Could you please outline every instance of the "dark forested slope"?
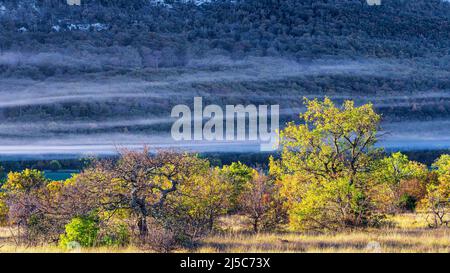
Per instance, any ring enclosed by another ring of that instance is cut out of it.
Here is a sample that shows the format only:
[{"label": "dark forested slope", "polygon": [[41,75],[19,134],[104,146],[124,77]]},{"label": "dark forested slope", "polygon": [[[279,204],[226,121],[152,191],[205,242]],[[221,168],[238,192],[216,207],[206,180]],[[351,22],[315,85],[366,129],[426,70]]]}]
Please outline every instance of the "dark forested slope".
[{"label": "dark forested slope", "polygon": [[134,0],[83,0],[81,7],[65,5],[66,0],[27,0],[15,1],[1,0],[4,11],[0,11],[1,29],[0,44],[2,51],[17,47],[37,50],[51,46],[64,48],[81,46],[87,43],[94,47],[129,46],[138,48],[145,47],[152,50],[163,50],[168,47],[179,59],[190,54],[199,55],[211,50],[217,50],[232,55],[251,54],[260,56],[275,55],[291,56],[297,58],[305,58],[325,55],[389,57],[411,57],[424,56],[430,53],[447,54],[449,46],[450,20],[450,4],[440,0],[383,0],[382,6],[368,6],[365,0],[263,0],[217,1],[201,5],[187,4],[179,4],[175,1],[165,1],[173,4],[157,5],[154,1]]}]

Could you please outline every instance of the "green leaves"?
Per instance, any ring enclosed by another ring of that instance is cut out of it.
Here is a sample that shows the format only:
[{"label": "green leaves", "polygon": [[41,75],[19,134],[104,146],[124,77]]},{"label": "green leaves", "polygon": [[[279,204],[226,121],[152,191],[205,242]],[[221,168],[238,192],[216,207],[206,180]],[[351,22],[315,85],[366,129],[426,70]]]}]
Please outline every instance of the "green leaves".
[{"label": "green leaves", "polygon": [[407,156],[399,152],[397,152],[388,157],[381,160],[380,165],[377,169],[376,172],[377,179],[388,183],[393,185],[397,185],[403,180],[417,178],[415,179],[423,180],[426,178],[428,171],[426,166],[420,163],[414,161],[410,161]]},{"label": "green leaves", "polygon": [[244,164],[240,162],[233,162],[231,165],[225,166],[219,171],[222,176],[231,184],[231,190],[232,192],[230,198],[231,210],[237,210],[239,206],[238,202],[241,195],[245,187],[252,179],[255,171],[251,168]]},{"label": "green leaves", "polygon": [[316,100],[304,100],[308,110],[299,117],[303,119],[304,124],[297,125],[290,123],[281,133],[282,156],[285,167],[288,171],[294,172],[298,171],[313,175],[317,179],[336,179],[343,176],[353,176],[367,169],[373,147],[376,141],[376,135],[380,116],[375,113],[371,104],[355,107],[352,101],[347,101],[340,107],[336,107],[330,99],[326,98],[323,102]]},{"label": "green leaves", "polygon": [[3,189],[10,191],[21,191],[28,192],[34,189],[38,189],[46,185],[50,180],[46,179],[43,172],[36,170],[25,169],[21,172],[9,172],[6,183],[3,185]]},{"label": "green leaves", "polygon": [[60,235],[60,240],[59,245],[66,249],[70,243],[77,243],[81,246],[86,247],[90,247],[94,246],[97,240],[97,235],[99,231],[98,223],[95,218],[91,217],[78,217],[71,220],[65,227],[65,234]]},{"label": "green leaves", "polygon": [[446,154],[438,158],[432,166],[435,170],[435,172],[439,174],[440,175],[446,176],[450,176],[450,155]]},{"label": "green leaves", "polygon": [[372,202],[365,191],[371,182],[369,176],[376,151],[374,147],[380,117],[373,109],[372,103],[356,107],[352,101],[345,101],[339,108],[328,97],[321,101],[304,99],[308,110],[300,116],[304,124],[297,125],[290,122],[281,133],[282,156],[280,162],[271,161],[271,172],[276,174],[281,181],[300,192],[296,194],[285,189],[286,200],[295,203],[286,205],[290,210],[291,226],[296,229],[336,229],[351,226],[365,225],[370,222],[370,218],[372,214]]}]

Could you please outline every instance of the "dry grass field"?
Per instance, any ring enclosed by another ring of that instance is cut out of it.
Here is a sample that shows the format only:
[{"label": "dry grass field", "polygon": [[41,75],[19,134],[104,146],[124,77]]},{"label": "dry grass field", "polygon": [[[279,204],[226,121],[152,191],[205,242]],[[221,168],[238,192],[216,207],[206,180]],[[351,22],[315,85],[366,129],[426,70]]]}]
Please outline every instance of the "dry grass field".
[{"label": "dry grass field", "polygon": [[[323,234],[289,233],[252,234],[241,232],[237,228],[221,235],[216,235],[203,239],[195,249],[180,249],[176,252],[198,252],[202,253],[231,252],[276,252],[297,253],[301,252],[328,253],[332,252],[347,253],[361,252],[365,253],[384,252],[408,253],[412,252],[431,253],[442,252],[446,253],[450,252],[450,228],[429,229],[423,218],[414,214],[405,214],[391,218],[395,226],[387,228]],[[54,246],[26,247],[15,245],[9,228],[0,228],[0,252],[43,252],[47,253],[64,252],[61,248]],[[80,252],[97,253],[113,252],[118,253],[134,253],[143,251],[135,247],[126,248],[91,248],[81,249]]]}]

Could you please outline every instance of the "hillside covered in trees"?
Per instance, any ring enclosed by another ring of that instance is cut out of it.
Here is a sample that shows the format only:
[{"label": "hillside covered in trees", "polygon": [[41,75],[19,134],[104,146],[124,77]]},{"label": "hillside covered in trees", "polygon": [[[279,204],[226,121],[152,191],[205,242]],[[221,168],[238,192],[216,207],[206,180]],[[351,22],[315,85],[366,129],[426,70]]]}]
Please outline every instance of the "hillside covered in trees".
[{"label": "hillside covered in trees", "polygon": [[144,48],[155,51],[169,49],[180,61],[154,64],[161,66],[183,65],[190,56],[200,56],[213,50],[232,55],[249,54],[257,56],[289,56],[298,60],[326,55],[354,57],[391,57],[410,58],[427,56],[432,53],[442,56],[448,54],[449,40],[445,38],[449,30],[450,4],[440,0],[385,0],[381,6],[368,6],[365,0],[265,0],[215,1],[201,5],[187,4],[182,1],[158,1],[172,4],[159,4],[155,1],[143,0],[113,1],[83,0],[81,6],[68,6],[65,0],[35,0],[3,1],[1,15],[2,30],[1,45],[2,50],[21,49],[35,50],[76,49],[80,46],[106,48],[117,46],[130,46],[138,51]]}]

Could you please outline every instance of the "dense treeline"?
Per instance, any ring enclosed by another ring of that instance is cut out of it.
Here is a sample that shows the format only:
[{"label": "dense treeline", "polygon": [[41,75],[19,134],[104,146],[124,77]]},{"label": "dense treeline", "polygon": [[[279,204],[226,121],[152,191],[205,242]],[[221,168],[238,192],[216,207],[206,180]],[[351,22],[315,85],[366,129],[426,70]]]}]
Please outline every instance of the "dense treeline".
[{"label": "dense treeline", "polygon": [[[72,50],[76,51],[82,49],[93,53],[110,48],[123,54],[132,53],[142,57],[143,62],[150,66],[166,66],[181,65],[186,62],[190,55],[200,56],[214,50],[234,56],[248,55],[265,56],[287,56],[301,59],[322,56],[345,56],[353,58],[357,56],[410,58],[424,56],[430,53],[444,55],[448,54],[449,40],[447,36],[450,11],[448,3],[439,0],[427,1],[384,1],[381,7],[369,7],[364,0],[344,1],[302,1],[284,0],[262,1],[251,0],[239,1],[218,1],[200,6],[174,3],[171,8],[161,5],[143,4],[143,1],[105,1],[88,1],[80,7],[68,7],[63,0],[48,1],[3,1],[9,12],[3,12],[0,16],[2,27],[0,46],[1,50],[29,50],[36,51],[48,49]],[[96,24],[103,24],[108,27],[101,31],[85,29],[68,31],[67,26],[79,24]],[[131,66],[136,65],[132,60],[128,60]],[[54,26],[59,26],[61,30],[55,31]],[[85,67],[88,71],[96,68]]]},{"label": "dense treeline", "polygon": [[[58,159],[48,159],[49,155],[43,155],[41,160],[31,159],[27,160],[22,158],[22,160],[9,158],[2,159],[0,170],[0,179],[5,180],[9,172],[19,172],[25,169],[35,169],[41,171],[60,172],[64,173],[71,172],[77,172],[87,167],[92,162],[92,158],[81,158],[77,155],[63,155]],[[232,164],[234,162],[241,162],[253,168],[268,170],[270,156],[278,159],[280,155],[277,153],[265,153],[259,152],[253,153],[249,152],[245,153],[218,152],[216,153],[205,153],[199,154],[200,157],[208,160],[213,167],[221,167]],[[403,151],[402,153],[412,160],[430,166],[432,165],[436,158],[444,154],[448,153],[448,150],[418,150],[414,151]],[[384,151],[385,156],[397,151]],[[59,157],[54,155],[49,158]],[[115,157],[111,157],[110,160],[114,160]]]},{"label": "dense treeline", "polygon": [[[422,75],[415,75],[410,77],[391,79],[380,76],[365,75],[361,77],[352,75],[302,76],[280,80],[272,80],[227,82],[213,82],[185,84],[178,84],[175,88],[196,94],[205,94],[205,103],[232,104],[276,103],[294,109],[302,106],[298,101],[280,95],[300,96],[313,95],[348,97],[371,96],[379,102],[378,111],[382,112],[389,121],[422,120],[430,120],[437,116],[444,118],[449,116],[449,98],[445,94],[450,87],[450,81],[446,78],[434,78],[432,74],[439,71],[430,70]],[[123,98],[119,97],[114,101],[106,99],[71,101],[57,101],[51,104],[47,103],[3,107],[0,113],[1,117],[9,121],[29,120],[36,121],[63,121],[69,118],[101,120],[119,118],[125,114],[131,118],[147,116],[158,117],[167,117],[171,112],[167,110],[177,104],[192,104],[192,96],[173,96],[168,89],[165,97],[151,97],[151,101],[130,97]],[[161,123],[144,128],[132,128],[137,130],[162,131],[170,127],[170,123]],[[104,132],[104,128],[84,128],[71,131],[73,133]],[[273,97],[262,98],[241,95],[255,93]],[[221,89],[225,93],[242,94],[225,98],[220,93]],[[59,133],[59,128],[48,127],[49,132]],[[281,117],[286,120],[292,119],[294,113],[287,117]],[[118,132],[124,129],[120,126],[113,128]],[[139,81],[140,77],[133,77],[128,80]],[[402,96],[392,99],[388,96]],[[0,132],[7,135],[13,132]],[[433,91],[441,94],[434,95]]]},{"label": "dense treeline", "polygon": [[0,215],[3,224],[14,226],[20,231],[17,235],[16,243],[32,245],[47,243],[59,244],[62,248],[135,245],[145,249],[167,252],[179,247],[195,247],[197,240],[211,233],[221,232],[219,221],[229,215],[242,215],[253,232],[289,230],[296,231],[331,231],[382,226],[390,224],[385,216],[406,211],[420,212],[428,218],[430,228],[447,226],[449,219],[450,175],[450,155],[441,155],[430,167],[408,159],[406,155],[396,153],[386,156],[375,146],[380,118],[371,104],[357,106],[351,101],[346,101],[339,107],[326,97],[325,101],[305,100],[307,111],[299,116],[305,122],[301,124],[290,123],[280,134],[282,150],[278,158],[271,157],[268,171],[252,168],[238,161],[222,167],[213,167],[209,161],[196,155],[165,151],[151,153],[146,149],[139,151],[122,150],[119,160],[101,160],[94,162],[80,173],[64,181],[48,181],[40,171],[27,169],[21,172],[10,172],[1,189]]}]

